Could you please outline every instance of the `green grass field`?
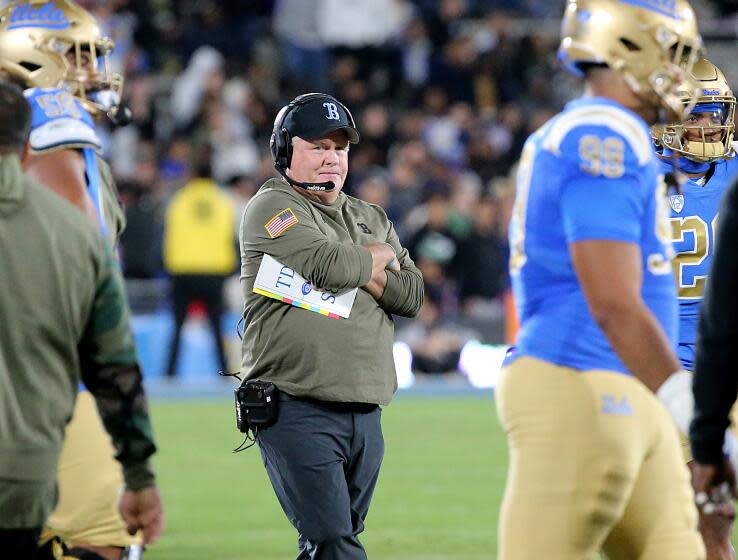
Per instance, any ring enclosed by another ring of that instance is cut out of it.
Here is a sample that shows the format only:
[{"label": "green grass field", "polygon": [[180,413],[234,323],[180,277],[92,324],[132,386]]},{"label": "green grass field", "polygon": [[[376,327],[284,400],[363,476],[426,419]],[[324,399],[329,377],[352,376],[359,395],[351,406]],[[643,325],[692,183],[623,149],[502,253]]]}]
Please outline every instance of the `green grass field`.
[{"label": "green grass field", "polygon": [[[382,412],[386,451],[380,479],[362,538],[369,558],[387,560],[479,560],[495,558],[497,510],[503,488],[507,460],[504,437],[498,425],[492,398],[472,397],[437,398],[402,396]],[[230,453],[240,442],[230,401],[153,401],[152,412],[159,448],[155,463],[167,513],[167,528],[163,537],[145,556],[151,560],[287,560],[296,556],[296,532],[285,518],[272,491],[256,447],[238,454]]]},{"label": "green grass field", "polygon": [[[382,412],[386,451],[382,472],[362,539],[371,560],[493,560],[496,556],[497,511],[504,485],[507,457],[505,441],[497,420],[492,398],[476,396],[439,398],[402,396]],[[229,400],[158,400],[151,407],[160,451],[155,462],[167,512],[167,529],[161,540],[146,555],[147,560],[289,560],[296,556],[296,533],[281,511],[265,473],[257,447],[237,454],[230,453],[241,441]]]}]

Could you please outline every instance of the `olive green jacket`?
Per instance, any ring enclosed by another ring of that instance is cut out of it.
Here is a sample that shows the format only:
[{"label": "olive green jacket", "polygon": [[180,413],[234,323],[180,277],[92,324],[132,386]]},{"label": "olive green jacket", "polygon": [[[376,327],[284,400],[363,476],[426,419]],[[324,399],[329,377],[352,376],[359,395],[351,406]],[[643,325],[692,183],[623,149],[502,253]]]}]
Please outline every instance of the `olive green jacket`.
[{"label": "olive green jacket", "polygon": [[[242,286],[245,300],[245,330],[242,347],[242,372],[246,377],[272,381],[281,389],[293,395],[331,401],[388,404],[397,387],[393,356],[394,328],[392,315],[415,317],[423,301],[423,282],[421,274],[400,242],[391,222],[382,208],[341,193],[335,203],[328,205],[312,201],[281,180],[271,179],[264,184],[245,209],[241,225]],[[305,277],[319,291],[341,292],[359,287],[349,318],[339,320],[286,304],[253,292],[254,281],[265,253]],[[388,281],[382,297],[377,301],[361,287],[371,278],[371,253],[363,246],[382,242],[390,243],[396,253],[402,269],[398,272],[387,270]],[[275,230],[273,219],[290,209],[297,221],[273,237]]]},{"label": "olive green jacket", "polygon": [[141,376],[129,324],[126,300],[120,273],[97,228],[74,206],[22,173],[17,155],[0,155],[0,286],[0,310],[3,326],[0,330],[0,479],[34,481],[53,480],[66,424],[71,416],[80,378],[95,396],[102,419],[113,440],[128,488],[136,490],[153,484],[153,475],[147,459],[155,450]]}]

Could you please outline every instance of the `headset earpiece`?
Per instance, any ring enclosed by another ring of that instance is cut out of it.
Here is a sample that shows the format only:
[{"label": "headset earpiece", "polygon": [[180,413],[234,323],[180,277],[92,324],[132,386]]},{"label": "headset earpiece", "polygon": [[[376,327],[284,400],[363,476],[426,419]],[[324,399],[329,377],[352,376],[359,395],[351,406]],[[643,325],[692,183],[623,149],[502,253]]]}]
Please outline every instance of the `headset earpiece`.
[{"label": "headset earpiece", "polygon": [[286,116],[294,106],[292,102],[281,109],[275,120],[273,131],[270,140],[270,150],[275,164],[285,169],[289,166],[291,155],[291,141],[289,137],[289,133],[283,126]]},{"label": "headset earpiece", "polygon": [[289,133],[286,128],[282,128],[279,133],[280,140],[281,156],[281,162],[282,166],[286,169],[290,167],[291,162],[293,149],[291,137]]}]

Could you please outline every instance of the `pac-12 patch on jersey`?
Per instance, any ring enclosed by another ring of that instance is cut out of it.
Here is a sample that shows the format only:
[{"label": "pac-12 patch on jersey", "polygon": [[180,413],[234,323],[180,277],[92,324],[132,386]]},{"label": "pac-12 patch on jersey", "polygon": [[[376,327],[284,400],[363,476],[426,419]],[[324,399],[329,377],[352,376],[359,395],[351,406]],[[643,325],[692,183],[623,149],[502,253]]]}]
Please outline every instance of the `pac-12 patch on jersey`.
[{"label": "pac-12 patch on jersey", "polygon": [[684,195],[679,194],[677,195],[670,195],[670,205],[674,212],[680,213],[684,207],[685,202]]},{"label": "pac-12 patch on jersey", "polygon": [[269,220],[264,226],[266,230],[272,239],[277,237],[282,233],[299,222],[294,212],[289,208],[287,208]]}]

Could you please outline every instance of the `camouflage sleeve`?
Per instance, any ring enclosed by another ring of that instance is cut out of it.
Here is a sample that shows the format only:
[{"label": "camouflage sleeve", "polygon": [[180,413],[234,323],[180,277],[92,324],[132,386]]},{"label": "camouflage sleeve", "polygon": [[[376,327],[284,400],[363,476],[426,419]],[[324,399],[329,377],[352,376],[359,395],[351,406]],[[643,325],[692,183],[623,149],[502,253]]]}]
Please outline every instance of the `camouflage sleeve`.
[{"label": "camouflage sleeve", "polygon": [[83,381],[95,398],[101,418],[113,441],[116,451],[116,458],[122,465],[126,486],[133,491],[154,485],[154,474],[149,463],[149,458],[156,450],[141,373],[129,324],[126,299],[122,280],[109,250],[105,248],[105,254],[100,266],[95,301],[81,342],[78,348]]}]

